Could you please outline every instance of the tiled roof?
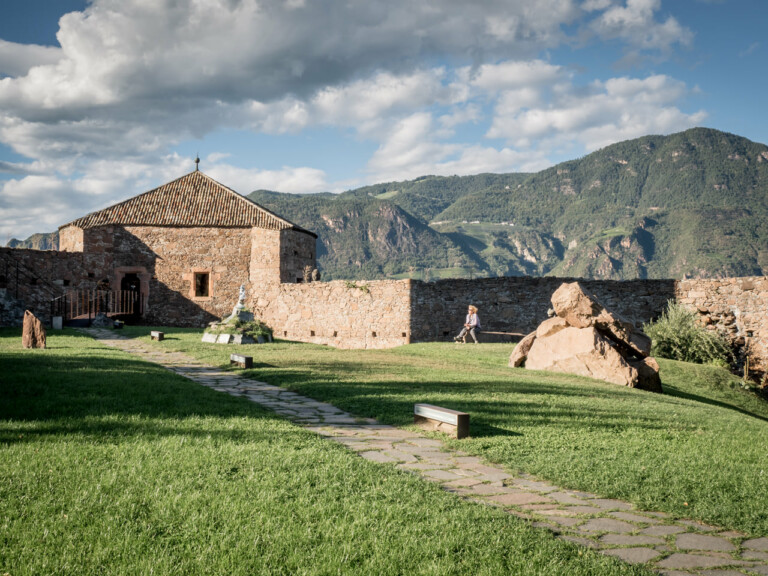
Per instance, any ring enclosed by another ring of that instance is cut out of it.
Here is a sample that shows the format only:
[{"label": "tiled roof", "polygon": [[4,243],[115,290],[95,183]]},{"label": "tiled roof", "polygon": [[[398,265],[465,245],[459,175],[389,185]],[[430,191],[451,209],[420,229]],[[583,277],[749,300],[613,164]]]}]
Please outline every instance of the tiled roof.
[{"label": "tiled roof", "polygon": [[112,206],[89,214],[60,227],[74,226],[84,229],[108,225],[138,226],[203,227],[255,227],[277,230],[289,228],[316,235],[280,217],[198,171],[194,171],[176,180]]}]

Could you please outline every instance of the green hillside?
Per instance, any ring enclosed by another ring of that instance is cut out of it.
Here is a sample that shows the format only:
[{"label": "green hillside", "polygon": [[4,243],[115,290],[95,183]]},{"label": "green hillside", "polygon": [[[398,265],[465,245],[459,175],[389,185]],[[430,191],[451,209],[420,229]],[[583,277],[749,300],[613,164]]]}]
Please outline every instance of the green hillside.
[{"label": "green hillside", "polygon": [[[668,136],[648,136],[615,144],[576,160],[565,162],[534,174],[484,174],[461,177],[424,176],[415,180],[371,185],[339,194],[295,195],[257,190],[249,198],[319,235],[318,263],[325,279],[403,277],[426,279],[515,275],[551,275],[619,279],[646,278],[715,277],[765,274],[768,269],[768,146],[704,127]],[[41,238],[15,243],[20,247],[40,245]]]}]

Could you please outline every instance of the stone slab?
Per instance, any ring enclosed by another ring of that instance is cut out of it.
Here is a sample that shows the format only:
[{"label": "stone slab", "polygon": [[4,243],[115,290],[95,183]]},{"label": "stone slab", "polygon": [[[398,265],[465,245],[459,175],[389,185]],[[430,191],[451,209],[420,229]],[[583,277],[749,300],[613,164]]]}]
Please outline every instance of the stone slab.
[{"label": "stone slab", "polygon": [[755,560],[764,562],[768,563],[768,552],[757,551],[753,550],[746,550],[741,554],[741,558],[745,560]]},{"label": "stone slab", "polygon": [[730,542],[722,537],[688,533],[678,535],[675,542],[676,547],[681,550],[719,551],[731,552],[737,548]]},{"label": "stone slab", "polygon": [[662,538],[658,537],[643,535],[606,534],[600,538],[600,541],[606,544],[621,546],[637,546],[662,545],[666,542]]},{"label": "stone slab", "polygon": [[366,452],[361,452],[359,455],[368,460],[379,463],[392,463],[396,462],[396,460],[379,451],[368,451]]},{"label": "stone slab", "polygon": [[602,513],[604,511],[599,508],[591,506],[571,506],[568,510],[574,514],[589,515]]},{"label": "stone slab", "polygon": [[602,553],[608,555],[617,557],[626,562],[632,564],[640,564],[648,562],[661,555],[658,551],[648,548],[641,548],[620,548],[607,550],[603,550]]},{"label": "stone slab", "polygon": [[699,568],[713,568],[727,566],[732,566],[747,565],[750,563],[729,558],[723,558],[696,554],[680,553],[675,553],[656,564],[661,568],[666,568],[687,570]]},{"label": "stone slab", "polygon": [[684,527],[669,525],[659,525],[657,526],[651,526],[640,531],[639,533],[641,534],[653,536],[665,536],[682,533],[686,531]]},{"label": "stone slab", "polygon": [[547,496],[558,502],[566,504],[579,505],[587,505],[587,502],[583,499],[575,497],[565,492],[549,492]]},{"label": "stone slab", "polygon": [[595,518],[588,521],[579,528],[583,532],[603,532],[622,533],[624,534],[633,532],[637,530],[637,527],[633,525],[623,521],[607,518]]},{"label": "stone slab", "polygon": [[598,498],[590,500],[590,505],[598,507],[605,510],[631,510],[632,506],[625,502],[613,499]]},{"label": "stone slab", "polygon": [[752,539],[742,542],[741,547],[753,550],[764,551],[768,552],[768,537],[764,537],[760,538]]},{"label": "stone slab", "polygon": [[631,522],[651,524],[658,524],[662,521],[656,518],[652,518],[628,512],[610,512],[609,515],[615,518]]},{"label": "stone slab", "polygon": [[493,486],[489,484],[478,484],[471,487],[475,494],[482,495],[489,495],[500,494],[508,492],[510,490],[501,486]]},{"label": "stone slab", "polygon": [[423,476],[433,478],[439,480],[445,480],[449,481],[456,480],[462,477],[454,473],[447,470],[439,469],[435,469],[433,470],[427,470],[423,472]]},{"label": "stone slab", "polygon": [[542,503],[550,502],[550,500],[545,496],[539,494],[520,492],[514,492],[516,493],[503,494],[491,497],[488,499],[506,506],[517,506],[525,504]]},{"label": "stone slab", "polygon": [[574,543],[578,545],[590,548],[597,548],[598,544],[594,541],[587,538],[580,537],[569,535],[559,535],[558,539]]}]

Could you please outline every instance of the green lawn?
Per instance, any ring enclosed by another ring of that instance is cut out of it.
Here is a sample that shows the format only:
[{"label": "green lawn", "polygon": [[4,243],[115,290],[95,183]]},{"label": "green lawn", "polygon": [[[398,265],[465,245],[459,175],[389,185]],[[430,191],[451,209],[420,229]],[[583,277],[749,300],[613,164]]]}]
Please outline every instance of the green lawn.
[{"label": "green lawn", "polygon": [[[252,575],[257,574],[508,574],[641,575],[649,572],[561,541],[497,509],[464,501],[409,473],[365,461],[343,447],[299,428],[250,402],[213,391],[69,330],[49,334],[48,350],[22,350],[19,329],[0,329],[0,575],[97,574],[101,575],[160,574]],[[436,382],[436,365],[444,365],[446,374],[457,371],[457,356],[437,347],[417,346],[390,352],[351,353],[293,343],[249,348],[258,358],[257,376],[323,396],[394,422],[405,423],[398,389],[420,397],[420,363]],[[185,349],[222,364],[229,350],[200,346],[199,333],[166,329],[169,339],[153,345]],[[482,370],[497,370],[485,352],[475,357],[462,351],[473,381],[462,385],[458,397],[468,398]],[[502,433],[478,415],[473,451]],[[401,376],[388,372],[403,367]]]},{"label": "green lawn", "polygon": [[[454,444],[515,471],[528,472],[563,486],[630,501],[642,509],[666,511],[674,515],[699,519],[758,536],[768,535],[768,403],[739,387],[739,380],[720,368],[660,360],[662,380],[667,394],[659,395],[577,377],[507,368],[510,345],[417,344],[388,350],[342,350],[305,344],[282,342],[244,347],[255,362],[253,377],[332,403],[355,414],[400,426],[410,424],[414,402],[425,402],[470,412],[472,420],[472,438]],[[229,348],[201,343],[199,330],[168,329],[169,339],[155,345],[182,350],[214,365],[228,365]],[[146,338],[148,328],[128,328],[127,333]]]}]

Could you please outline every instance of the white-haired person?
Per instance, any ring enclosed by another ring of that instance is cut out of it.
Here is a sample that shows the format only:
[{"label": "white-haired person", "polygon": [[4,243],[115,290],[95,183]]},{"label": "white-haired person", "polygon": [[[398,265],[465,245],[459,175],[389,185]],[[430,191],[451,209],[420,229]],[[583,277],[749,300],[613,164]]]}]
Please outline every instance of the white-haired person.
[{"label": "white-haired person", "polygon": [[477,306],[469,305],[464,325],[461,331],[454,339],[457,342],[461,341],[462,343],[466,343],[466,337],[468,333],[471,336],[475,344],[479,344],[475,333],[481,329],[480,319],[477,313],[478,311]]}]

